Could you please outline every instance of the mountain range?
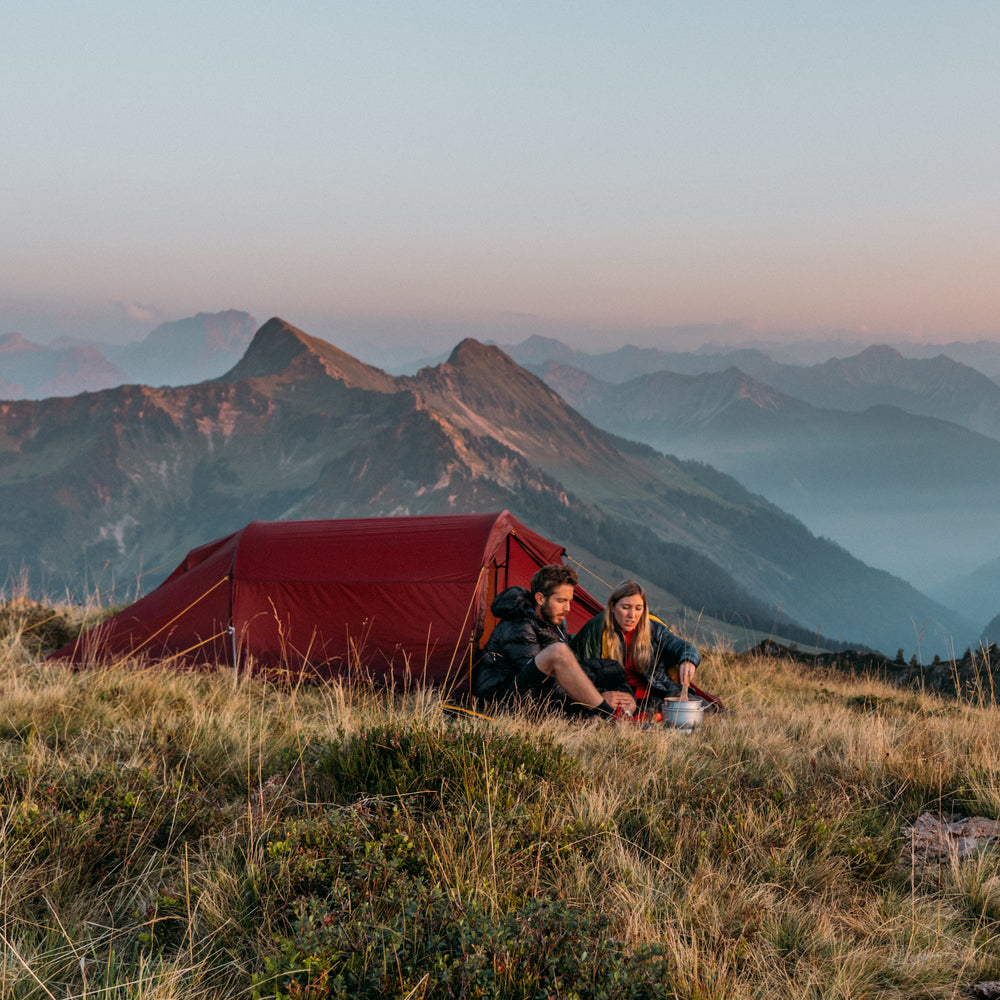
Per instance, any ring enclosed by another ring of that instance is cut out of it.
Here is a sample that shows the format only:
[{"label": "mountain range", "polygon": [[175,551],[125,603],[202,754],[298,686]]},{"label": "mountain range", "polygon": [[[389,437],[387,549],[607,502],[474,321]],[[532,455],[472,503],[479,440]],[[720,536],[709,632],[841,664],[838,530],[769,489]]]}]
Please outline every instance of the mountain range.
[{"label": "mountain range", "polygon": [[628,347],[596,356],[575,351],[558,342],[535,338],[508,350],[597,425],[676,455],[700,458],[737,477],[742,483],[803,520],[813,532],[832,538],[869,562],[904,578],[974,621],[991,617],[1000,587],[1000,524],[995,501],[1000,480],[1000,387],[975,369],[946,357],[911,359],[888,347],[870,347],[851,357],[805,367],[778,364],[756,350],[717,353],[672,353]]},{"label": "mountain range", "polygon": [[0,561],[49,590],[128,589],[141,576],[145,589],[162,579],[190,549],[252,520],[509,509],[615,579],[634,574],[655,588],[660,610],[694,623],[710,617],[735,644],[772,633],[829,648],[848,642],[891,651],[904,648],[942,654],[977,637],[983,622],[971,623],[889,573],[871,568],[832,542],[817,538],[798,520],[703,462],[677,459],[601,430],[500,349],[469,339],[457,344],[447,361],[412,375],[392,376],[276,318],[259,329],[238,364],[218,378],[180,387],[129,385],[68,397],[0,403],[0,501],[8,513],[0,530]]},{"label": "mountain range", "polygon": [[[1000,377],[1000,341],[954,342],[944,345],[917,344],[910,342],[887,345],[834,340],[820,341],[808,340],[777,343],[744,341],[737,347],[720,344],[706,344],[696,351],[671,351],[627,344],[610,351],[590,352],[571,347],[553,338],[535,335],[519,343],[499,345],[514,359],[530,369],[551,360],[577,367],[607,381],[622,382],[648,372],[665,370],[685,374],[702,374],[736,367],[765,381],[770,381],[765,373],[777,373],[774,379],[780,379],[782,371],[795,383],[804,375],[807,380],[819,372],[839,369],[850,378],[856,377],[873,385],[883,383],[887,374],[912,382],[917,372],[933,371],[932,367],[907,364],[912,361],[944,361],[973,369],[996,383]],[[882,370],[874,380],[869,376],[876,365]]]},{"label": "mountain range", "polygon": [[990,541],[1000,550],[996,498],[1000,493],[1000,441],[944,420],[916,415],[892,406],[878,405],[859,412],[819,407],[780,392],[734,368],[722,372],[693,376],[658,371],[620,384],[608,383],[554,362],[541,369],[542,378],[580,412],[598,426],[681,457],[700,459],[736,477],[741,483],[804,521],[815,533],[834,538],[867,560],[926,587],[977,565]]},{"label": "mountain range", "polygon": [[90,392],[124,384],[183,385],[220,375],[232,367],[244,353],[258,326],[248,313],[228,310],[159,325],[141,341],[125,344],[105,344],[65,338],[48,345],[33,343],[16,332],[0,335],[0,399],[36,399]]}]

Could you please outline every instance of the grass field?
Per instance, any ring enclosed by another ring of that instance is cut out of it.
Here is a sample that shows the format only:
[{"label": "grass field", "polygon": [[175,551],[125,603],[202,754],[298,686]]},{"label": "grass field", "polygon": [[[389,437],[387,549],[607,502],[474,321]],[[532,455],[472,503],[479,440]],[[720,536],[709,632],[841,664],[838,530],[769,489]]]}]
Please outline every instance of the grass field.
[{"label": "grass field", "polygon": [[333,684],[283,688],[218,672],[181,674],[130,664],[77,672],[38,659],[43,624],[12,612],[0,621],[0,859],[0,994],[6,998],[179,998],[252,997],[767,998],[960,997],[974,983],[1000,979],[1000,856],[987,848],[963,860],[918,861],[910,849],[906,830],[923,813],[1000,818],[1000,720],[993,704],[951,700],[776,659],[707,650],[698,678],[730,707],[693,734],[517,714],[489,719],[448,712],[437,695]]}]

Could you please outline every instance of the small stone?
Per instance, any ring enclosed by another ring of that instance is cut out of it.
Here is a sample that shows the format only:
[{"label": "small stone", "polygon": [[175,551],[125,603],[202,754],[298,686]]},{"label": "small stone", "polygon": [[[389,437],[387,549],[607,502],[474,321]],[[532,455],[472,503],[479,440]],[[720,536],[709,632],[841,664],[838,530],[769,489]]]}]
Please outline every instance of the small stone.
[{"label": "small stone", "polygon": [[976,1000],[1000,1000],[1000,982],[996,981],[984,981],[971,986],[967,990],[967,996]]}]

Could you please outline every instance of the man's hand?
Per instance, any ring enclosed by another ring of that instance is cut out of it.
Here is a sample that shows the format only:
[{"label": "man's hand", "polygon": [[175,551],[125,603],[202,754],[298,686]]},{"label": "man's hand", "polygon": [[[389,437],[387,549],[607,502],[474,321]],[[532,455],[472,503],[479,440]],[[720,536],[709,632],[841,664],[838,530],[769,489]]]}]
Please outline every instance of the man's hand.
[{"label": "man's hand", "polygon": [[689,686],[693,683],[695,671],[695,665],[689,661],[685,660],[680,663],[678,668],[680,684],[683,686]]},{"label": "man's hand", "polygon": [[603,697],[612,708],[619,709],[625,714],[630,716],[634,714],[636,709],[636,703],[631,694],[619,691],[600,692]]}]

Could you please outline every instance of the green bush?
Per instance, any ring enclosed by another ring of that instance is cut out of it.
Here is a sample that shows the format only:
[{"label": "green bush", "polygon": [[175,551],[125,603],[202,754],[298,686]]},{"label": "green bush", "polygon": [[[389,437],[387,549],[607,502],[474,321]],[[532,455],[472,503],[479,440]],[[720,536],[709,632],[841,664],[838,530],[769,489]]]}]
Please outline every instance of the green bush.
[{"label": "green bush", "polygon": [[7,867],[30,860],[34,865],[71,856],[75,878],[81,888],[119,879],[142,865],[152,854],[171,850],[179,843],[195,841],[229,819],[221,815],[222,802],[214,788],[203,786],[188,776],[156,776],[148,769],[128,768],[114,764],[66,763],[12,753],[0,755],[0,808],[5,809],[4,848]]},{"label": "green bush", "polygon": [[528,740],[465,728],[442,731],[410,726],[388,725],[361,730],[358,734],[330,742],[310,745],[301,755],[309,795],[327,801],[346,803],[361,797],[392,797],[406,801],[410,809],[435,811],[460,804],[474,806],[491,803],[498,812],[536,802],[553,785],[565,790],[579,786],[584,777],[577,761],[549,739]]},{"label": "green bush", "polygon": [[405,996],[419,985],[421,996],[544,997],[660,997],[663,962],[653,953],[638,953],[614,940],[605,916],[555,899],[530,900],[528,885],[507,912],[500,913],[482,898],[463,896],[439,882],[440,868],[422,831],[420,818],[460,809],[471,814],[489,805],[496,825],[491,831],[506,863],[529,841],[538,865],[593,839],[584,825],[569,823],[541,839],[552,847],[541,853],[535,806],[547,787],[564,793],[581,782],[580,765],[554,744],[458,729],[445,732],[388,726],[307,749],[302,756],[311,793],[345,804],[276,827],[266,849],[260,894],[284,900],[283,927],[255,980],[255,997],[316,998]]},{"label": "green bush", "polygon": [[395,997],[493,997],[514,1000],[545,1000],[553,996],[601,999],[662,997],[666,968],[663,956],[652,950],[634,951],[613,938],[606,918],[557,900],[529,900],[517,909],[497,916],[479,904],[457,901],[441,886],[404,878],[386,895],[338,893],[329,898],[308,897],[296,901],[292,930],[266,962],[265,971],[255,976],[253,997],[283,1000],[343,1000]]}]

